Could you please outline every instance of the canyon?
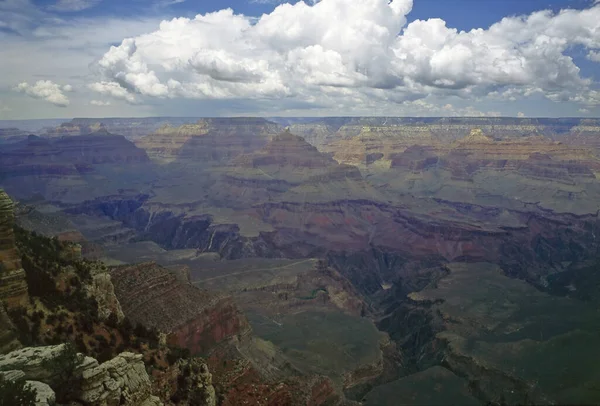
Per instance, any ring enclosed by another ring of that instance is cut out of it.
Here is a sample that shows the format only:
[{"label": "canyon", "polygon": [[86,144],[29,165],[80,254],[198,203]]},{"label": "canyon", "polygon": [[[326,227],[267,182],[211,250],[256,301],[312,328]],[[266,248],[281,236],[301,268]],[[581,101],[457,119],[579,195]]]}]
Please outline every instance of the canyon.
[{"label": "canyon", "polygon": [[[600,119],[334,117],[330,118],[239,118],[76,119],[32,136],[8,129],[0,147],[0,185],[17,203],[15,220],[21,227],[80,246],[83,257],[104,262],[123,314],[134,322],[165,332],[165,341],[206,359],[223,404],[235,404],[256,395],[266,399],[252,404],[340,404],[391,405],[403,398],[406,404],[476,404],[599,403],[593,381],[597,368],[589,361],[596,352],[598,285],[600,185]],[[1,223],[0,256],[16,279],[21,265],[11,259],[10,230]],[[19,297],[19,291],[2,283],[0,294]],[[564,348],[578,349],[571,357]]]}]

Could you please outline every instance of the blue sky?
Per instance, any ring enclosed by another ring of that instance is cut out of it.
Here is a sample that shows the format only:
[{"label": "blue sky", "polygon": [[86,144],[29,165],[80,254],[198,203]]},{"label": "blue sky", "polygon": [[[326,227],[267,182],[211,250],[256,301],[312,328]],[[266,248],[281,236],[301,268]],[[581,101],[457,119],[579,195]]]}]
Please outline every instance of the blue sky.
[{"label": "blue sky", "polygon": [[591,0],[413,0],[320,0],[304,4],[267,1],[223,0],[0,0],[0,59],[7,61],[0,66],[0,119],[18,119],[87,116],[216,115],[415,115],[600,116],[600,5]]}]

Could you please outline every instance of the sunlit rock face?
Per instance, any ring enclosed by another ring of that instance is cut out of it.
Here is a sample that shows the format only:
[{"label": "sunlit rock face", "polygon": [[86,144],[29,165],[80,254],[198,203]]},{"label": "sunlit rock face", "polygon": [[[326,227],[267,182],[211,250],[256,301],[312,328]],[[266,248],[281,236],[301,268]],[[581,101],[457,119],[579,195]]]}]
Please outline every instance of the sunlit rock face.
[{"label": "sunlit rock face", "polygon": [[279,125],[260,118],[211,118],[199,120],[195,123],[178,126],[166,125],[158,129],[153,133],[137,141],[137,145],[148,153],[153,160],[160,163],[166,163],[175,161],[193,164],[202,164],[207,162],[221,162],[258,149],[265,145],[271,137],[279,133],[282,129]]},{"label": "sunlit rock face", "polygon": [[25,272],[22,268],[20,258],[16,248],[13,229],[14,223],[14,205],[11,199],[4,190],[0,189],[0,300],[6,302],[8,306],[16,306],[25,302],[28,300],[27,287],[25,276]]},{"label": "sunlit rock face", "polygon": [[86,135],[97,131],[103,129],[113,134],[121,135],[132,141],[153,133],[162,127],[167,125],[174,126],[197,123],[198,118],[178,117],[159,117],[125,118],[115,117],[98,119],[92,118],[76,118],[68,122],[65,122],[55,127],[50,127],[41,132],[44,136],[53,137]]}]

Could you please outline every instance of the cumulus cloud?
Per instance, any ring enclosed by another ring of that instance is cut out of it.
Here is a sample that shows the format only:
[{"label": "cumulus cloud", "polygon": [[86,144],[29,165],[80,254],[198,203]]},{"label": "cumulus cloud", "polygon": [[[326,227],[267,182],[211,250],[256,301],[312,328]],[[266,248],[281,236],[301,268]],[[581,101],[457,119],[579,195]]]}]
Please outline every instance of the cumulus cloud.
[{"label": "cumulus cloud", "polygon": [[587,56],[588,59],[595,62],[600,62],[600,52],[596,51],[589,51],[588,55]]},{"label": "cumulus cloud", "polygon": [[128,92],[125,88],[121,87],[118,83],[112,82],[97,82],[89,85],[89,88],[94,91],[103,95],[111,96],[118,99],[122,99],[127,101],[131,103],[135,103],[136,99],[134,95]]},{"label": "cumulus cloud", "polygon": [[31,97],[44,100],[60,107],[65,107],[69,105],[69,99],[62,93],[72,91],[72,87],[69,85],[61,86],[49,80],[41,80],[32,85],[26,82],[22,82],[13,89],[18,92],[24,93]]},{"label": "cumulus cloud", "polygon": [[237,14],[229,9],[190,18],[178,18],[162,22],[156,31],[124,40],[120,45],[111,47],[93,67],[99,78],[90,88],[100,93],[133,102],[140,97],[216,99],[239,98],[248,99],[291,98],[299,101],[334,106],[368,100],[384,103],[401,103],[420,99],[430,95],[461,97],[467,99],[487,96],[509,100],[540,94],[553,101],[571,101],[588,105],[600,104],[596,94],[590,91],[591,79],[582,76],[579,68],[566,52],[575,45],[588,49],[590,59],[597,60],[600,50],[600,5],[583,10],[542,11],[526,16],[508,17],[486,29],[463,31],[448,27],[442,19],[417,20],[407,25],[406,17],[412,9],[412,0],[322,0],[318,2],[283,4],[257,19]]}]

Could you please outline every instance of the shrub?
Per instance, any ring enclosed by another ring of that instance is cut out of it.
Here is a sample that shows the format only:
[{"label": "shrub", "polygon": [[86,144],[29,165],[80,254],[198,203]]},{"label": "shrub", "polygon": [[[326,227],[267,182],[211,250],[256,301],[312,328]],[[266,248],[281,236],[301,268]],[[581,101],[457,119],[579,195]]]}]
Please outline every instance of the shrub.
[{"label": "shrub", "polygon": [[4,378],[3,375],[0,375],[0,406],[13,406],[17,405],[22,406],[36,406],[36,390],[27,385],[25,379],[20,379],[12,381]]},{"label": "shrub", "polygon": [[77,353],[75,346],[69,342],[65,344],[63,349],[59,355],[52,359],[46,360],[42,363],[42,367],[51,371],[53,377],[50,384],[56,394],[57,403],[66,403],[71,400],[75,390],[80,387],[80,376],[76,376],[75,372],[83,360],[83,356]]},{"label": "shrub", "polygon": [[191,354],[189,349],[180,347],[171,347],[168,352],[167,355],[167,360],[170,365],[174,365],[179,359],[186,359],[190,358]]},{"label": "shrub", "polygon": [[[32,334],[30,324],[28,320],[26,308],[22,307],[16,307],[8,310],[8,314],[16,329],[18,333],[19,341],[24,345],[32,345],[37,337],[32,337]],[[35,332],[39,332],[39,328],[33,331]]]},{"label": "shrub", "polygon": [[118,320],[118,316],[113,312],[112,311],[106,321],[107,326],[114,328],[117,328],[119,324]]}]

